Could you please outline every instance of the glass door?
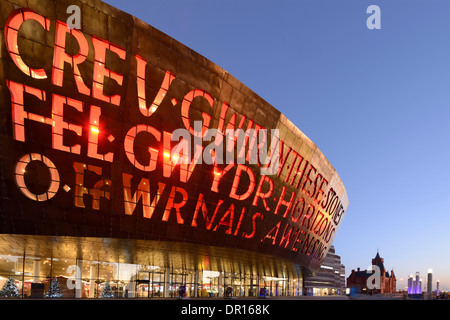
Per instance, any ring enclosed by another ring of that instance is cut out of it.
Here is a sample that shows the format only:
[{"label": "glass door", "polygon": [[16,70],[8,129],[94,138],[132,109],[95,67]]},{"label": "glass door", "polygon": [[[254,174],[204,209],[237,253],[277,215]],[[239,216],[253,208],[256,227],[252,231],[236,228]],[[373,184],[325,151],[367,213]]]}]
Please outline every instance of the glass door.
[{"label": "glass door", "polygon": [[150,297],[163,297],[164,293],[163,291],[164,289],[164,276],[163,272],[159,271],[151,271],[150,273],[151,277],[150,288]]},{"label": "glass door", "polygon": [[148,271],[139,271],[137,275],[135,284],[136,286],[135,290],[137,299],[138,298],[148,298],[150,293],[149,289],[150,285],[150,276]]}]

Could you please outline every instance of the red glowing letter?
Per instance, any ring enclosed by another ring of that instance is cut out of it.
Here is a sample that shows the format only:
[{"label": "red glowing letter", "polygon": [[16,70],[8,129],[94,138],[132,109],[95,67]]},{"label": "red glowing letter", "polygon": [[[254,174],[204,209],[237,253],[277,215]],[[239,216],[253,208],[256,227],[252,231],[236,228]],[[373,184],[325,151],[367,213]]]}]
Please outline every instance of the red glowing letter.
[{"label": "red glowing letter", "polygon": [[[179,224],[184,224],[184,220],[181,216],[180,208],[184,206],[186,203],[188,199],[188,195],[186,191],[182,188],[173,186],[170,193],[169,198],[166,205],[165,211],[163,216],[162,221],[168,221],[172,208],[174,208],[176,212],[177,222]],[[176,191],[182,195],[182,199],[181,202],[175,203],[175,195]]]},{"label": "red glowing letter", "polygon": [[124,61],[126,55],[126,51],[119,47],[114,45],[109,42],[99,38],[93,37],[92,40],[94,46],[95,52],[95,58],[93,76],[93,97],[98,99],[119,106],[121,98],[118,94],[110,96],[106,96],[103,92],[104,78],[108,77],[116,81],[120,85],[122,85],[123,75],[114,72],[110,70],[105,67],[106,54],[106,50],[109,50],[115,53]]},{"label": "red glowing letter", "polygon": [[136,56],[137,64],[137,88],[139,105],[139,109],[142,114],[147,117],[151,116],[157,109],[161,103],[165,96],[172,82],[176,77],[167,70],[162,83],[158,92],[149,109],[147,107],[145,89],[145,69],[147,62],[146,60],[139,56]]},{"label": "red glowing letter", "polygon": [[43,79],[47,78],[47,76],[44,69],[33,69],[28,67],[24,62],[20,55],[18,47],[18,32],[20,27],[24,21],[29,20],[34,20],[38,22],[45,30],[50,31],[50,20],[36,13],[26,9],[20,9],[15,11],[8,17],[4,30],[4,34],[6,46],[8,52],[13,61],[20,70],[27,75],[33,78],[38,79]]},{"label": "red glowing letter", "polygon": [[[79,31],[75,29],[69,29],[67,25],[57,20],[56,24],[55,45],[53,62],[52,79],[52,84],[62,87],[63,85],[63,76],[64,64],[67,63],[71,66],[77,88],[79,92],[85,95],[90,95],[90,90],[83,81],[78,65],[84,62],[87,57],[89,49],[88,43],[84,35]],[[70,34],[75,38],[79,46],[79,53],[73,56],[66,53],[65,47],[66,43],[66,37]]]},{"label": "red glowing letter", "polygon": [[274,213],[276,216],[278,213],[281,205],[286,206],[286,210],[283,216],[284,219],[287,215],[293,203],[295,196],[295,192],[292,192],[291,198],[290,198],[289,202],[283,199],[286,193],[286,187],[283,186],[282,190],[282,194],[281,194],[275,210]]},{"label": "red glowing letter", "polygon": [[[99,128],[101,111],[100,107],[92,105],[90,112],[90,125],[88,137],[88,148],[87,155],[93,158],[110,162],[112,162],[114,154],[111,151],[106,154],[99,154],[98,149],[99,137],[101,132]],[[111,143],[115,139],[110,135],[108,138]]]},{"label": "red glowing letter", "polygon": [[153,127],[146,125],[141,124],[133,127],[127,132],[124,143],[125,152],[127,157],[132,164],[138,169],[144,171],[151,171],[155,170],[157,161],[158,154],[158,150],[153,148],[149,147],[150,159],[148,165],[143,165],[138,162],[135,157],[134,150],[134,142],[137,135],[141,132],[147,132],[154,136],[159,142],[161,139],[161,133]]},{"label": "red glowing letter", "polygon": [[279,231],[282,221],[279,221],[277,225],[270,230],[261,240],[261,242],[264,242],[264,240],[269,239],[273,240],[272,241],[272,245],[275,245],[277,236],[278,236]]},{"label": "red glowing letter", "polygon": [[218,168],[217,164],[214,164],[214,170],[213,175],[214,173],[214,179],[212,183],[211,190],[215,192],[219,192],[218,187],[219,183],[221,179],[234,165],[232,162],[231,164],[228,164],[221,172]]},{"label": "red glowing letter", "polygon": [[[20,158],[16,166],[15,171],[15,180],[17,185],[23,194],[29,198],[35,201],[45,201],[50,199],[54,197],[59,188],[60,180],[58,171],[52,161],[51,161],[46,157],[40,154],[36,153],[32,153],[30,154],[26,154]],[[47,191],[42,194],[37,195],[29,191],[27,187],[25,182],[24,175],[26,171],[27,165],[32,161],[40,161],[46,165],[50,173],[50,184]]]},{"label": "red glowing letter", "polygon": [[83,108],[82,102],[62,96],[53,93],[52,106],[52,115],[53,121],[52,134],[52,138],[53,148],[59,150],[73,153],[80,154],[81,147],[79,144],[72,146],[67,146],[63,145],[63,130],[69,130],[75,132],[78,136],[82,136],[82,128],[81,126],[68,123],[63,120],[64,116],[64,104],[74,107],[77,111],[82,112]]},{"label": "red glowing letter", "polygon": [[310,193],[309,190],[305,190],[305,187],[307,183],[311,184],[312,180],[311,181],[310,174],[313,169],[315,174],[317,171],[310,163],[310,167],[307,174],[303,184],[301,188],[302,190],[306,195],[310,195],[312,198],[314,195],[314,193]]},{"label": "red glowing letter", "polygon": [[165,187],[165,183],[158,183],[158,189],[157,193],[152,202],[150,202],[150,183],[148,179],[142,178],[134,194],[132,194],[131,187],[131,183],[132,175],[124,173],[122,174],[123,180],[123,185],[125,210],[125,214],[132,215],[141,197],[142,197],[143,211],[143,217],[150,219],[155,211],[155,208],[159,201],[161,195]]},{"label": "red glowing letter", "polygon": [[12,112],[13,131],[14,139],[18,141],[25,141],[25,124],[24,119],[29,119],[39,121],[50,125],[53,123],[52,119],[47,118],[33,114],[28,114],[30,113],[24,111],[24,92],[30,93],[42,101],[45,101],[46,98],[45,91],[32,88],[25,85],[21,84],[8,80],[6,80],[7,85],[11,94]]},{"label": "red glowing letter", "polygon": [[[250,196],[254,189],[255,183],[255,177],[253,171],[249,168],[243,165],[239,164],[238,164],[235,175],[230,193],[230,197],[239,200],[244,200],[248,198]],[[244,194],[240,195],[237,195],[237,191],[241,177],[242,172],[246,172],[249,178],[250,182],[247,190]]]},{"label": "red glowing letter", "polygon": [[191,126],[189,118],[189,110],[194,98],[198,97],[202,97],[206,99],[210,106],[213,107],[214,100],[210,94],[203,90],[195,89],[186,94],[182,103],[181,112],[183,124],[184,124],[186,129],[194,136],[203,136],[208,128],[210,123],[211,117],[210,115],[204,112],[202,113],[203,123],[203,127],[201,133],[195,131]]},{"label": "red glowing letter", "polygon": [[259,219],[264,220],[264,216],[261,213],[257,212],[253,215],[252,220],[252,233],[250,234],[246,234],[244,231],[242,235],[246,238],[249,239],[254,237],[257,231],[256,228],[256,218],[261,218]]},{"label": "red glowing letter", "polygon": [[218,211],[220,207],[223,203],[223,200],[219,200],[213,215],[211,219],[208,218],[207,212],[207,208],[205,203],[203,194],[201,193],[200,192],[198,199],[193,217],[191,224],[192,227],[197,227],[197,219],[199,210],[201,209],[204,221],[205,221],[206,227],[207,230],[211,230],[210,229]]},{"label": "red glowing letter", "polygon": [[219,222],[214,229],[215,232],[219,226],[222,225],[227,227],[226,232],[226,234],[231,234],[232,230],[234,215],[235,210],[234,208],[234,204],[231,204],[229,208],[225,213]]},{"label": "red glowing letter", "polygon": [[94,173],[101,177],[102,172],[102,168],[97,166],[89,165],[82,163],[74,162],[73,167],[76,173],[75,176],[75,206],[83,208],[85,207],[84,200],[84,194],[90,194],[92,197],[92,207],[95,211],[100,209],[100,198],[110,199],[110,192],[101,189],[105,186],[111,187],[111,180],[101,179],[91,188],[86,188],[84,185],[84,171],[89,171]]},{"label": "red glowing letter", "polygon": [[[269,198],[273,193],[274,189],[274,185],[273,180],[268,177],[264,175],[262,175],[259,184],[256,191],[254,199],[252,205],[257,207],[258,203],[258,199],[261,198],[263,202],[264,206],[267,211],[270,211],[270,208],[267,203],[266,198]],[[269,182],[269,188],[268,192],[264,193],[261,192],[262,188],[263,185],[265,181]]]},{"label": "red glowing letter", "polygon": [[[302,197],[298,199],[297,199],[294,206],[292,211],[291,218],[292,222],[295,223],[299,220],[303,213],[305,205],[305,201]],[[300,208],[297,206],[299,206],[300,202],[302,202],[302,206],[300,211]],[[297,217],[293,217],[295,213],[299,213]]]}]

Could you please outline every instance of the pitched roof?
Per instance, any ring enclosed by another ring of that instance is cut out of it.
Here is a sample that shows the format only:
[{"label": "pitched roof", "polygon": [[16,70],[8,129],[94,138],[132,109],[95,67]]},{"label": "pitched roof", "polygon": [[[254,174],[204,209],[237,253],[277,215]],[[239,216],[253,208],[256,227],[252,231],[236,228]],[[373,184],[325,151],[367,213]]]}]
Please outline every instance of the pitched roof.
[{"label": "pitched roof", "polygon": [[364,271],[356,271],[355,273],[355,277],[368,277],[373,274],[372,273],[369,269],[369,271],[367,270],[362,270]]}]

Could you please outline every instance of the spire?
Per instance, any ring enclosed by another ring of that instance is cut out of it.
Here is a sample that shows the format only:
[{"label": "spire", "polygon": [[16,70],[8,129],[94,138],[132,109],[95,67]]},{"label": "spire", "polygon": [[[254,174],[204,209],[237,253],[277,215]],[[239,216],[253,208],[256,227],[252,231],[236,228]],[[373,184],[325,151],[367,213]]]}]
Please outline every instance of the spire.
[{"label": "spire", "polygon": [[375,265],[379,267],[382,272],[386,271],[385,270],[384,263],[384,259],[380,257],[378,248],[377,250],[377,253],[375,257],[375,258],[372,259],[372,265]]},{"label": "spire", "polygon": [[376,259],[380,259],[381,257],[380,258],[378,247],[377,249],[377,254],[375,258]]}]

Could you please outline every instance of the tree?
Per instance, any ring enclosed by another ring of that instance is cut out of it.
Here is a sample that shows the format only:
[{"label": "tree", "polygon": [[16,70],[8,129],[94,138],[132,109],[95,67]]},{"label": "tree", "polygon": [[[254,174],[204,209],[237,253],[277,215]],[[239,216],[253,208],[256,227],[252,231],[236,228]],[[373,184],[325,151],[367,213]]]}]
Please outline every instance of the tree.
[{"label": "tree", "polygon": [[58,281],[57,278],[54,278],[50,285],[50,287],[46,295],[47,298],[59,298],[63,297],[62,293],[61,292],[60,286]]},{"label": "tree", "polygon": [[6,297],[4,298],[11,297],[19,297],[19,292],[18,288],[15,283],[14,279],[12,277],[8,279],[3,287],[0,291],[0,297]]},{"label": "tree", "polygon": [[104,288],[101,294],[101,298],[113,298],[114,296],[114,295],[110,286],[109,282],[105,282]]}]

